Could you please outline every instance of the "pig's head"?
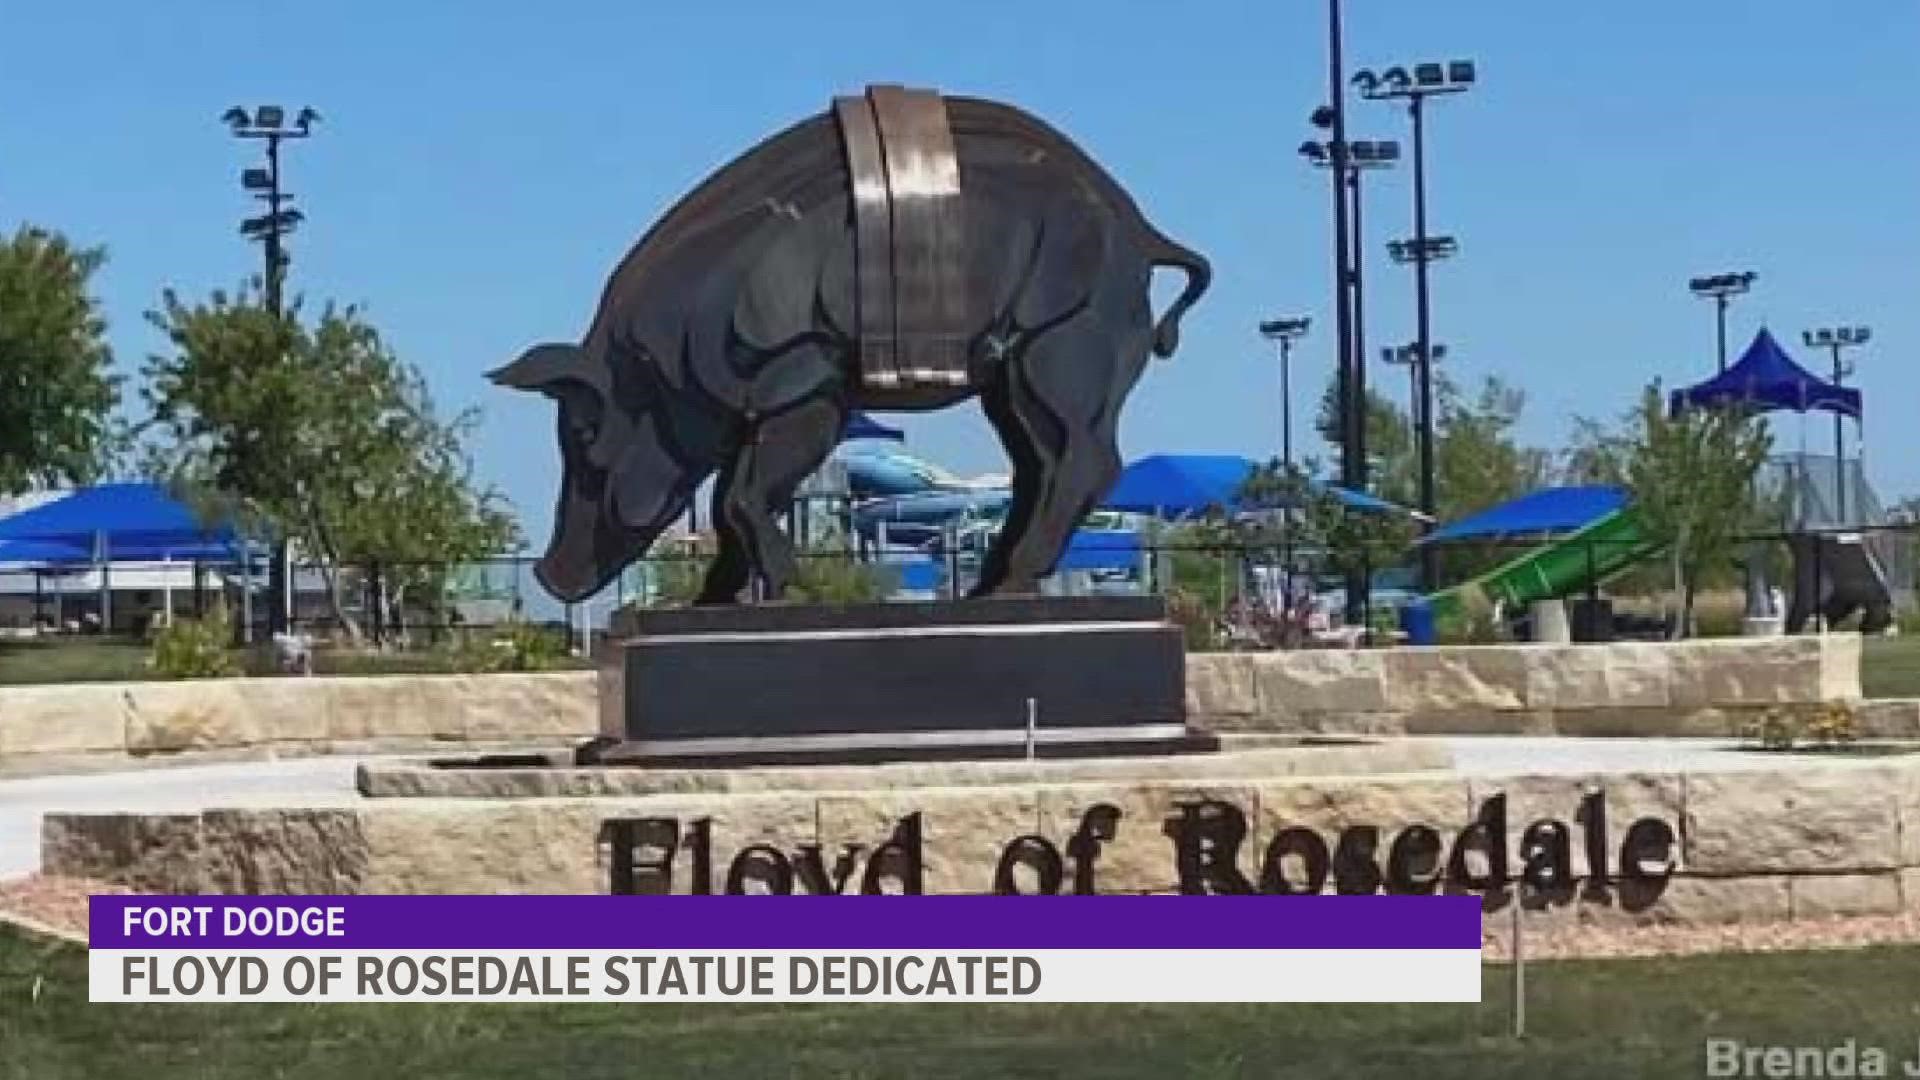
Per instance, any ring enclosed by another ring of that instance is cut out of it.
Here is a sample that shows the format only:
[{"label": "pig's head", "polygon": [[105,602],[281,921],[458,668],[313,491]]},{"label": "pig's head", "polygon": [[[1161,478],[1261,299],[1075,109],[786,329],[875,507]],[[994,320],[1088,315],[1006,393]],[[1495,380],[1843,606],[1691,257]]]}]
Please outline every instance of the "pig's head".
[{"label": "pig's head", "polygon": [[654,540],[684,509],[701,473],[674,454],[664,425],[666,404],[659,383],[617,379],[615,365],[595,351],[570,344],[543,344],[488,376],[498,385],[543,393],[558,405],[557,435],[564,466],[550,543],[535,567],[536,578],[554,597],[572,603],[596,593],[629,564],[644,555]]}]

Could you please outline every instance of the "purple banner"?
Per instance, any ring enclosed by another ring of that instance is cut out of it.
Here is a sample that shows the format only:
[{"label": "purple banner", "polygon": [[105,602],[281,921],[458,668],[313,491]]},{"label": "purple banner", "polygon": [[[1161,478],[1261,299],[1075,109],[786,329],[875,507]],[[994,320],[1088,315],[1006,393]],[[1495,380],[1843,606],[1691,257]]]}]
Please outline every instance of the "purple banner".
[{"label": "purple banner", "polygon": [[90,898],[90,945],[99,949],[508,950],[769,950],[1308,949],[1478,949],[1481,944],[1481,899],[1476,896],[821,896],[817,897],[502,895],[283,897],[112,896]]}]

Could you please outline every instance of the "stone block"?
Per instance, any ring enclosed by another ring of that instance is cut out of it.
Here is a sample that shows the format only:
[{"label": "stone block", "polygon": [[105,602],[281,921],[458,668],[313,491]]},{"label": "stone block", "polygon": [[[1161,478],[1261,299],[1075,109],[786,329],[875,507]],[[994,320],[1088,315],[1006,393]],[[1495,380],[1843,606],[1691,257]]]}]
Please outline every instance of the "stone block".
[{"label": "stone block", "polygon": [[1561,710],[1554,715],[1555,734],[1583,737],[1671,737],[1682,733],[1723,737],[1732,734],[1724,720],[1709,710],[1668,707],[1602,707]]},{"label": "stone block", "polygon": [[1920,867],[1920,765],[1910,764],[1892,769],[1892,788],[1896,802],[1900,837],[1898,862],[1904,867]]},{"label": "stone block", "polygon": [[1920,868],[1909,868],[1899,870],[1898,875],[1904,909],[1910,911],[1920,911]]},{"label": "stone block", "polygon": [[1451,708],[1426,710],[1414,709],[1404,714],[1405,733],[1412,735],[1549,735],[1555,732],[1558,718],[1552,711],[1535,709]]},{"label": "stone block", "polygon": [[330,895],[360,893],[368,872],[369,851],[360,813],[353,809],[247,809],[207,810],[202,815],[197,877],[208,892],[223,894]]},{"label": "stone block", "polygon": [[1408,712],[1475,712],[1517,710],[1526,706],[1528,675],[1526,653],[1531,650],[1518,646],[1467,646],[1431,648],[1409,648],[1361,654],[1382,656],[1385,666],[1388,707]]},{"label": "stone block", "polygon": [[1605,644],[1537,645],[1522,649],[1527,670],[1526,699],[1530,707],[1563,711],[1598,709],[1665,709],[1670,703],[1671,664],[1667,645],[1648,643],[1609,643]]},{"label": "stone block", "polygon": [[1379,713],[1397,708],[1389,701],[1385,658],[1390,654],[1380,650],[1287,650],[1250,655],[1260,712],[1270,725],[1282,730],[1291,718],[1311,714]]},{"label": "stone block", "polygon": [[[1030,786],[994,786],[879,792],[868,795],[824,795],[818,800],[819,836],[824,858],[830,866],[835,855],[853,846],[860,850],[858,869],[844,888],[848,893],[861,891],[861,879],[876,849],[899,834],[904,824],[916,814],[922,847],[923,891],[928,894],[985,894],[993,892],[998,865],[1007,846],[1018,836],[1046,835],[1061,858],[1063,871],[1071,875],[1065,835],[1045,828],[1041,796]],[[1032,889],[1034,879],[1023,872],[1014,878],[1023,888]],[[880,882],[885,891],[895,890],[889,877]],[[1105,878],[1107,855],[1100,858],[1101,878]],[[1071,891],[1070,875],[1061,891]]]},{"label": "stone block", "polygon": [[[1386,874],[1394,842],[1409,826],[1424,825],[1437,831],[1442,848],[1436,869],[1444,871],[1446,854],[1472,817],[1469,784],[1460,778],[1404,778],[1376,781],[1331,779],[1299,783],[1261,785],[1257,791],[1258,812],[1251,875],[1258,882],[1267,847],[1286,828],[1308,828],[1318,835],[1330,853],[1340,853],[1344,835],[1352,834],[1344,843],[1370,846],[1376,871]],[[1304,872],[1304,868],[1291,864],[1285,871],[1290,875]],[[1331,872],[1326,889],[1334,888]]]},{"label": "stone block", "polygon": [[428,677],[401,676],[331,677],[319,686],[327,704],[318,714],[307,717],[306,722],[313,730],[322,730],[330,740],[358,740],[376,736],[429,738],[459,737],[461,718],[432,699],[422,686]]},{"label": "stone block", "polygon": [[1638,923],[1714,924],[1784,921],[1792,916],[1792,902],[1789,879],[1778,874],[1726,878],[1678,876],[1668,881],[1657,897],[1643,909],[1635,911],[1630,903],[1622,903],[1621,912]]},{"label": "stone block", "polygon": [[385,803],[365,813],[362,825],[368,856],[364,890],[371,893],[606,893],[607,877],[599,872],[598,819],[614,810],[571,801],[543,800],[537,802],[472,804],[455,802],[424,804]]},{"label": "stone block", "polygon": [[263,741],[256,713],[248,708],[243,697],[244,678],[132,684],[127,688],[125,719],[125,746],[134,755],[243,748]]},{"label": "stone block", "polygon": [[1521,653],[1526,673],[1524,701],[1528,707],[1545,710],[1590,708],[1612,704],[1609,691],[1607,652],[1605,647],[1542,644],[1527,648]]},{"label": "stone block", "polygon": [[1864,651],[1864,639],[1860,634],[1839,633],[1816,636],[1820,651],[1820,682],[1819,699],[1827,701],[1856,701],[1862,698],[1861,669]]},{"label": "stone block", "polygon": [[114,883],[138,892],[196,894],[207,891],[200,858],[202,823],[198,814],[86,814],[48,813],[41,820],[41,870],[48,875],[86,878]]},{"label": "stone block", "polygon": [[1881,739],[1920,739],[1920,699],[1878,699],[1859,702],[1855,710],[1860,733],[1863,737]]},{"label": "stone block", "polygon": [[1686,775],[1686,865],[1699,873],[1736,874],[1885,870],[1895,868],[1901,861],[1898,792],[1903,769],[1883,767],[1802,768],[1771,771],[1696,773]]},{"label": "stone block", "polygon": [[125,692],[121,687],[105,684],[0,687],[0,756],[8,757],[35,754],[69,754],[118,751],[125,750]]},{"label": "stone block", "polygon": [[1867,874],[1801,875],[1788,878],[1788,883],[1792,917],[1796,919],[1814,919],[1868,915],[1896,914],[1903,910],[1901,882],[1897,872]]},{"label": "stone block", "polygon": [[[1672,684],[1673,676],[1670,649],[1665,643],[1645,642],[1618,642],[1605,645],[1604,649],[1609,705],[1624,708],[1665,708],[1672,704]],[[1596,646],[1579,646],[1584,651]]]},{"label": "stone block", "polygon": [[1186,662],[1186,709],[1189,722],[1200,724],[1221,724],[1253,717],[1259,710],[1253,656],[1245,653],[1195,653],[1188,656]]},{"label": "stone block", "polygon": [[1072,838],[1085,824],[1100,822],[1102,807],[1117,811],[1112,837],[1101,844],[1096,866],[1096,891],[1103,893],[1168,893],[1180,891],[1178,849],[1170,827],[1189,812],[1182,807],[1218,803],[1243,832],[1238,847],[1236,865],[1250,880],[1258,880],[1259,783],[1225,781],[1185,783],[1159,782],[1122,785],[1076,784],[1041,789],[1038,798],[1043,817],[1040,830],[1068,859],[1067,890],[1072,888],[1074,861],[1069,854]]},{"label": "stone block", "polygon": [[1816,637],[1757,637],[1688,641],[1668,645],[1672,671],[1671,704],[1683,707],[1775,704],[1823,700],[1821,645]]},{"label": "stone block", "polygon": [[283,746],[295,746],[326,743],[337,736],[330,716],[335,697],[327,683],[346,680],[302,678],[262,678],[248,680],[235,688],[243,706],[253,716],[255,727],[263,741]]},{"label": "stone block", "polygon": [[1686,869],[1682,839],[1684,824],[1684,784],[1680,774],[1638,773],[1609,773],[1582,775],[1536,775],[1470,780],[1468,788],[1475,814],[1495,796],[1506,796],[1507,848],[1512,875],[1518,877],[1524,865],[1522,845],[1528,826],[1543,820],[1564,823],[1569,833],[1572,873],[1582,881],[1596,875],[1590,862],[1584,825],[1590,798],[1601,798],[1605,806],[1607,842],[1602,876],[1612,881],[1622,878],[1622,856],[1628,832],[1635,822],[1649,817],[1664,822],[1674,835],[1673,860],[1676,871]]}]

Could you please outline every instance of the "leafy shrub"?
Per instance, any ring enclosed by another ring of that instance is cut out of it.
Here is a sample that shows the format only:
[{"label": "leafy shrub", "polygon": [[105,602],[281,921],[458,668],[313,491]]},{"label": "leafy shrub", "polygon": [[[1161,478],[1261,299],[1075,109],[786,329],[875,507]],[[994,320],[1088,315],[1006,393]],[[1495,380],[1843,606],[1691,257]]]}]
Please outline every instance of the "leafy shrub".
[{"label": "leafy shrub", "polygon": [[1222,647],[1220,628],[1220,613],[1208,604],[1204,596],[1178,586],[1167,588],[1165,596],[1169,618],[1182,629],[1186,647],[1190,651],[1215,651]]},{"label": "leafy shrub", "polygon": [[1696,601],[1692,636],[1703,638],[1736,637],[1744,633],[1745,613],[1745,596],[1735,593],[1703,596]]},{"label": "leafy shrub", "polygon": [[800,558],[798,577],[789,590],[788,596],[793,601],[829,604],[863,603],[883,600],[897,588],[897,575],[892,569],[883,565],[863,563],[849,556],[837,555],[815,555]]},{"label": "leafy shrub", "polygon": [[710,537],[704,536],[684,538],[665,544],[644,562],[644,574],[651,587],[651,605],[659,607],[678,607],[691,605],[702,588],[707,567],[716,552]]},{"label": "leafy shrub", "polygon": [[[862,562],[843,552],[802,552],[798,561],[798,573],[786,596],[792,602],[832,604],[847,604],[882,601],[898,587],[897,571],[883,565]],[[691,605],[701,590],[709,566],[716,553],[708,536],[689,541],[684,540],[649,560],[647,572],[652,585],[651,607],[675,607]]]},{"label": "leafy shrub", "polygon": [[1744,735],[1764,750],[1790,751],[1805,742],[1818,749],[1838,749],[1854,743],[1859,737],[1858,717],[1852,705],[1843,701],[1832,701],[1819,705],[1795,709],[1784,706],[1770,707],[1744,727]]},{"label": "leafy shrub", "polygon": [[168,679],[186,679],[232,677],[242,672],[228,649],[231,633],[224,611],[216,607],[214,613],[205,619],[177,619],[156,633],[146,666],[158,677]]},{"label": "leafy shrub", "polygon": [[1495,617],[1494,607],[1478,587],[1461,590],[1458,604],[1443,617],[1437,620],[1436,639],[1441,644],[1448,645],[1493,643],[1504,638],[1504,628]]},{"label": "leafy shrub", "polygon": [[535,672],[554,670],[567,664],[569,656],[564,639],[548,628],[517,620],[506,623],[490,634],[466,637],[448,653],[448,666],[452,671],[472,673]]},{"label": "leafy shrub", "polygon": [[1852,705],[1843,701],[1830,701],[1816,708],[1806,720],[1805,726],[1807,735],[1818,745],[1831,747],[1853,743],[1858,739],[1859,733],[1858,717]]}]

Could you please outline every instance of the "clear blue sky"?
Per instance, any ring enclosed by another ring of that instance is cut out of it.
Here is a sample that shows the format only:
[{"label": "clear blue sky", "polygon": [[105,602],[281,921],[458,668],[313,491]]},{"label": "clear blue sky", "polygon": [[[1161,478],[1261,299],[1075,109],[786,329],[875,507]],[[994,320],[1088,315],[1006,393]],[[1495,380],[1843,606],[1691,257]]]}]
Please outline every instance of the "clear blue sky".
[{"label": "clear blue sky", "polygon": [[[230,3],[23,5],[6,17],[7,62],[0,66],[0,228],[30,219],[111,249],[100,282],[120,363],[131,370],[157,344],[140,317],[166,285],[192,293],[235,284],[259,263],[235,225],[250,209],[236,182],[258,147],[230,139],[216,119],[229,104],[315,105],[326,118],[316,137],[287,151],[287,172],[309,221],[293,242],[295,291],[364,305],[405,357],[425,369],[443,405],[485,408],[478,468],[517,502],[541,544],[557,469],[547,405],[486,386],[480,375],[534,341],[577,336],[610,269],[642,229],[693,183],[754,141],[867,81],[900,81],[1014,101],[1057,124],[1106,164],[1164,230],[1213,258],[1218,285],[1192,316],[1180,354],[1151,368],[1124,421],[1124,450],[1277,450],[1276,365],[1252,327],[1274,313],[1312,314],[1316,330],[1296,358],[1301,388],[1324,381],[1331,342],[1326,178],[1297,159],[1307,111],[1325,98],[1323,5],[1309,1],[1145,5],[1123,2],[567,4]],[[1920,327],[1920,148],[1911,137],[1920,6],[1906,0],[1441,4],[1411,0],[1349,3],[1350,66],[1468,55],[1480,62],[1478,90],[1434,105],[1429,126],[1432,223],[1461,237],[1462,257],[1435,270],[1436,333],[1461,379],[1496,371],[1528,391],[1527,437],[1557,442],[1571,414],[1616,415],[1648,379],[1691,380],[1712,370],[1712,313],[1684,290],[1688,275],[1751,267],[1761,279],[1733,311],[1736,346],[1764,321],[1796,352],[1802,327],[1834,321],[1871,323],[1877,342],[1861,356],[1870,470],[1885,497],[1920,491],[1920,373],[1908,362]],[[1379,246],[1408,227],[1408,178],[1394,174],[1373,184],[1369,335],[1374,344],[1410,338],[1410,283]],[[997,446],[972,408],[906,420],[913,447],[961,471],[1001,469]],[[1402,111],[1356,101],[1352,137],[1405,136]],[[1831,440],[1824,418],[1806,426],[1813,448]]]}]

